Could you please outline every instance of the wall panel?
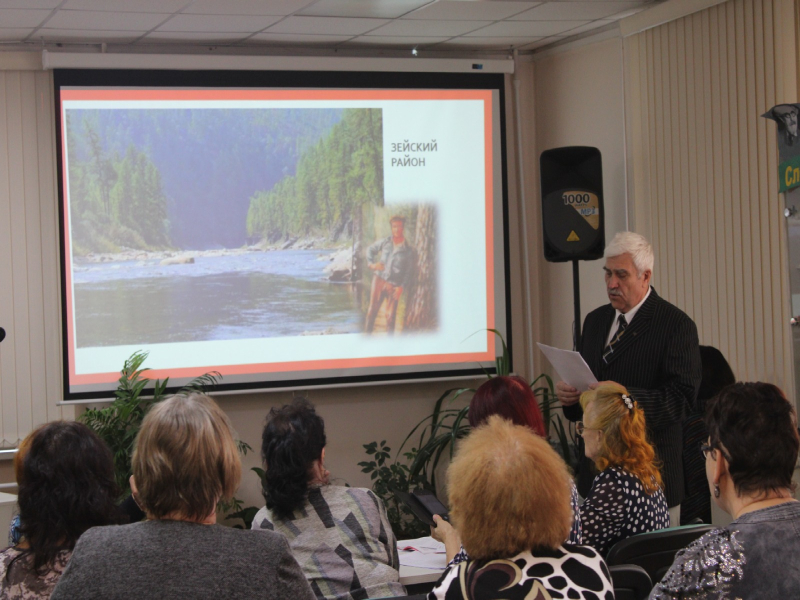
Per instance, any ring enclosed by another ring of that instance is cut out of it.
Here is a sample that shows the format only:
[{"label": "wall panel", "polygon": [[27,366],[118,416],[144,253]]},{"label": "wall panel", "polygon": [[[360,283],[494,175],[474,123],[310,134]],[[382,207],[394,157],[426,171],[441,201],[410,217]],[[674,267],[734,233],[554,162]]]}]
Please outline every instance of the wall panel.
[{"label": "wall panel", "polygon": [[74,410],[58,408],[57,403],[61,398],[61,370],[58,235],[58,214],[55,173],[54,118],[51,74],[47,72],[0,70],[0,282],[0,325],[6,329],[7,337],[0,345],[0,445],[11,448],[34,427],[48,420],[72,416]]},{"label": "wall panel", "polygon": [[776,103],[797,101],[796,23],[793,0],[733,0],[624,38],[625,81],[627,110],[629,192],[633,206],[632,229],[650,236],[656,253],[654,281],[659,293],[685,310],[697,323],[702,343],[719,347],[728,358],[738,379],[773,381],[794,395],[791,341],[786,229],[777,187],[777,151],[774,124],[759,116]]}]

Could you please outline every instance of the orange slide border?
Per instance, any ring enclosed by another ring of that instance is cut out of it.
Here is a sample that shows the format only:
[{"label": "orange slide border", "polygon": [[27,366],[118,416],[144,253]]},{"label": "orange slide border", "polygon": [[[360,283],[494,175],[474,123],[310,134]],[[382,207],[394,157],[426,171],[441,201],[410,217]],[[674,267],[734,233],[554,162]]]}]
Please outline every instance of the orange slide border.
[{"label": "orange slide border", "polygon": [[[63,171],[63,193],[64,235],[66,256],[65,267],[69,377],[69,386],[109,383],[117,381],[120,373],[77,374],[75,370],[75,342],[73,308],[72,268],[70,238],[70,214],[68,208],[69,189],[67,184],[66,123],[64,101],[196,101],[324,100],[481,100],[484,104],[485,198],[487,297],[487,329],[495,329],[494,264],[494,225],[492,117],[492,90],[329,90],[201,89],[197,90],[163,89],[76,89],[62,88],[60,97],[62,157],[65,157]],[[157,378],[171,377],[175,378],[194,377],[216,369],[222,376],[233,375],[353,368],[494,361],[496,354],[494,334],[487,331],[487,348],[486,352],[372,357],[368,358],[281,362],[150,370],[148,375]]]}]

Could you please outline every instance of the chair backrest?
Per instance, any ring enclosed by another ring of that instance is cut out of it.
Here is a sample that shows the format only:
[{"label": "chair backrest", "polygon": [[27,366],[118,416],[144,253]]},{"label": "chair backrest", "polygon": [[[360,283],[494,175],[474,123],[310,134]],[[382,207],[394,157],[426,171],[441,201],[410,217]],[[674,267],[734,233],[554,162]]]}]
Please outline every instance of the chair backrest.
[{"label": "chair backrest", "polygon": [[652,580],[648,574],[642,567],[631,564],[610,566],[609,568],[614,587],[615,597],[616,600],[644,600],[648,598],[653,586]]},{"label": "chair backrest", "polygon": [[654,583],[660,581],[673,562],[677,552],[684,548],[707,532],[716,528],[712,525],[704,524],[676,527],[635,535],[620,541],[611,548],[606,559],[608,566],[630,564],[637,565],[643,568]]}]

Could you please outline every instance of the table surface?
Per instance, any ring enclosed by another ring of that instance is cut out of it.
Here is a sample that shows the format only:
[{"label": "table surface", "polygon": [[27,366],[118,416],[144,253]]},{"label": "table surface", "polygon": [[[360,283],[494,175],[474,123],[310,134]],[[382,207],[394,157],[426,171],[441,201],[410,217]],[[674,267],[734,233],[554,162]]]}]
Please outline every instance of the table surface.
[{"label": "table surface", "polygon": [[434,569],[430,569],[400,565],[399,571],[400,581],[404,586],[425,583],[435,583],[441,576],[444,570]]}]

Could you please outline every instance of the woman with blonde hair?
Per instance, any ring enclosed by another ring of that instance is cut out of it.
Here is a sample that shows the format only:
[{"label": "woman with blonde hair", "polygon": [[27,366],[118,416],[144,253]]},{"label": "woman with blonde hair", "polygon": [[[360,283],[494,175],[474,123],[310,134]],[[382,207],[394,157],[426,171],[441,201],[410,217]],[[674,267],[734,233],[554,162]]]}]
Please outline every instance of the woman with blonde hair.
[{"label": "woman with blonde hair", "polygon": [[134,497],[148,517],[146,521],[123,526],[92,528],[83,535],[76,546],[71,560],[52,596],[53,600],[78,598],[111,600],[132,598],[153,599],[284,598],[314,600],[314,596],[284,538],[277,533],[245,531],[216,525],[216,504],[222,497],[231,498],[242,476],[240,460],[228,418],[210,397],[199,394],[175,396],[155,405],[145,417],[135,443],[131,484]]},{"label": "woman with blonde hair", "polygon": [[669,527],[669,514],[654,449],[648,440],[644,412],[623,386],[615,383],[604,383],[595,389],[583,393],[580,400],[584,413],[584,420],[578,423],[578,432],[584,439],[586,456],[592,459],[600,472],[593,481],[591,489],[580,509],[582,530],[584,542],[592,546],[605,555],[615,543],[632,535]]},{"label": "woman with blonde hair", "polygon": [[478,600],[501,597],[510,600],[551,597],[608,599],[614,597],[609,572],[601,556],[591,547],[564,543],[574,519],[570,503],[570,477],[565,464],[548,443],[526,427],[516,425],[492,415],[486,424],[474,430],[461,444],[447,474],[451,520],[458,531],[469,558],[446,569],[429,598],[453,600]]}]

